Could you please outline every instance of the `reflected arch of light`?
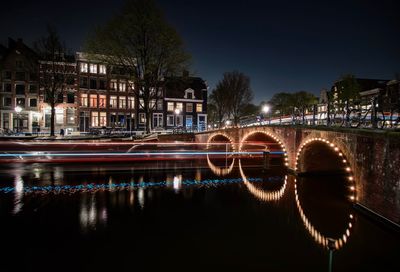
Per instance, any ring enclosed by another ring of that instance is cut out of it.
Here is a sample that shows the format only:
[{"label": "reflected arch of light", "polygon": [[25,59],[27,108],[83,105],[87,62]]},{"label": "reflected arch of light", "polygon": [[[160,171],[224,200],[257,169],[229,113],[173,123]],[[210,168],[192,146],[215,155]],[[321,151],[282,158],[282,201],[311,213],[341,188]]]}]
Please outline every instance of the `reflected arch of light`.
[{"label": "reflected arch of light", "polygon": [[273,201],[277,201],[282,198],[286,189],[287,181],[287,175],[285,175],[284,182],[282,186],[279,190],[268,192],[258,188],[251,183],[247,178],[244,173],[243,169],[242,168],[241,161],[239,158],[239,169],[243,182],[250,193],[259,199],[266,202]]},{"label": "reflected arch of light", "polygon": [[349,188],[352,193],[348,198],[352,201],[357,201],[355,182],[354,176],[353,176],[351,167],[343,152],[340,150],[338,146],[326,139],[318,137],[314,137],[306,140],[301,144],[296,154],[295,168],[295,172],[299,170],[298,167],[301,153],[306,146],[315,142],[318,142],[326,144],[329,147],[337,154],[338,158],[343,164],[343,169],[347,174],[346,180],[347,178],[347,180],[350,184]]},{"label": "reflected arch of light", "polygon": [[221,132],[218,132],[211,134],[208,138],[206,147],[208,151],[210,144],[213,138],[218,137],[216,136],[221,136],[229,140],[230,143],[233,151],[235,151],[234,139],[233,139],[228,135],[225,133]]},{"label": "reflected arch of light", "polygon": [[319,244],[328,250],[328,244],[330,239],[333,239],[333,244],[336,250],[342,248],[347,242],[350,236],[350,230],[352,229],[354,222],[354,218],[353,214],[349,214],[349,221],[346,229],[342,235],[337,238],[328,237],[317,230],[307,217],[304,212],[301,205],[298,195],[297,188],[297,181],[295,178],[295,185],[294,183],[295,191],[295,197],[296,205],[298,209],[299,213],[305,227],[314,240]]},{"label": "reflected arch of light", "polygon": [[260,130],[261,131],[255,130],[257,131],[252,131],[248,133],[244,136],[240,142],[238,151],[241,152],[247,138],[255,134],[260,133],[272,138],[273,139],[279,144],[281,148],[284,153],[285,166],[288,166],[289,164],[286,148],[282,141],[275,135],[269,132]]},{"label": "reflected arch of light", "polygon": [[209,155],[207,152],[207,163],[209,167],[214,174],[218,176],[225,176],[231,173],[234,167],[235,162],[235,158],[234,157],[229,167],[221,167],[217,166],[211,162],[210,157],[209,159]]},{"label": "reflected arch of light", "polygon": [[[304,141],[300,146],[296,154],[295,169],[297,172],[300,156],[303,150],[306,146],[315,142],[320,142],[324,143],[333,150],[335,151],[338,157],[343,163],[343,168],[348,175],[346,180],[351,183],[349,188],[352,193],[348,198],[352,201],[356,200],[354,181],[351,168],[345,156],[338,146],[326,139],[319,137],[313,137]],[[296,205],[299,211],[301,219],[307,230],[317,243],[327,248],[328,246],[328,240],[332,238],[326,236],[321,233],[312,225],[310,221],[305,214],[303,210],[298,196],[297,185],[297,181],[295,178],[295,197]],[[340,237],[333,239],[333,243],[335,247],[335,249],[339,249],[345,245],[350,235],[350,231],[354,223],[354,218],[353,214],[349,214],[349,222],[347,227],[344,233]]]}]

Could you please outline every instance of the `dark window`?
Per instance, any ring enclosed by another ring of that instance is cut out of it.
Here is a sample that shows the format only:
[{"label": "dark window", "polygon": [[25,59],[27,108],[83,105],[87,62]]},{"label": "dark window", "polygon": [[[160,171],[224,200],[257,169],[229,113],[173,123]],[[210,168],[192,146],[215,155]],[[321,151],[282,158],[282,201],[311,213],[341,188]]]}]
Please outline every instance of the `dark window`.
[{"label": "dark window", "polygon": [[11,106],[12,102],[12,101],[11,97],[4,97],[4,106]]},{"label": "dark window", "polygon": [[106,89],[106,80],[102,79],[100,79],[99,82],[99,89]]},{"label": "dark window", "polygon": [[30,102],[29,104],[31,104],[28,106],[33,107],[37,107],[37,99],[30,99],[29,103]]},{"label": "dark window", "polygon": [[83,88],[87,88],[88,86],[88,79],[86,77],[82,77],[81,79],[80,77],[80,87]]},{"label": "dark window", "polygon": [[17,98],[16,101],[16,105],[23,107],[25,107],[25,98]]},{"label": "dark window", "polygon": [[29,85],[29,92],[32,93],[37,93],[37,85]]},{"label": "dark window", "polygon": [[4,85],[4,92],[11,92],[12,90],[12,85],[7,83],[5,84]]},{"label": "dark window", "polygon": [[63,93],[58,93],[57,96],[57,103],[63,103]]},{"label": "dark window", "polygon": [[74,76],[68,75],[70,76],[66,76],[66,83],[70,85],[73,85],[75,83],[75,79]]},{"label": "dark window", "polygon": [[30,73],[29,78],[30,76],[30,81],[36,81],[38,78],[37,73]]},{"label": "dark window", "polygon": [[67,103],[75,103],[75,98],[74,93],[70,92],[68,93],[67,94]]},{"label": "dark window", "polygon": [[187,99],[193,99],[193,93],[189,92],[187,94]]},{"label": "dark window", "polygon": [[17,95],[24,95],[25,93],[25,85],[21,84],[16,84],[15,86],[15,90]]},{"label": "dark window", "polygon": [[24,81],[25,81],[25,72],[16,72],[15,75],[15,80]]},{"label": "dark window", "polygon": [[97,89],[97,80],[92,78],[90,80],[90,89]]},{"label": "dark window", "polygon": [[4,79],[8,79],[11,80],[12,76],[12,75],[11,71],[5,71],[4,74]]}]

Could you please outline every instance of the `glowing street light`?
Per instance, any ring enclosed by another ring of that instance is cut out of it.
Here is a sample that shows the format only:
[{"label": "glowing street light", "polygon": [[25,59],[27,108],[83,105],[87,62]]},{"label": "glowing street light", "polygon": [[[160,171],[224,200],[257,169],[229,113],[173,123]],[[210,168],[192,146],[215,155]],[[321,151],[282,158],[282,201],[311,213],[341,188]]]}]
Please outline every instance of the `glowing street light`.
[{"label": "glowing street light", "polygon": [[262,112],[264,113],[268,113],[270,111],[270,107],[268,105],[264,105],[262,108]]},{"label": "glowing street light", "polygon": [[176,116],[175,119],[175,127],[177,130],[178,126],[178,116],[180,115],[181,111],[179,108],[175,108],[174,112]]},{"label": "glowing street light", "polygon": [[14,109],[17,114],[17,134],[19,131],[19,115],[22,110],[22,107],[18,106],[16,106],[15,109]]},{"label": "glowing street light", "polygon": [[[269,105],[264,105],[262,108],[262,112],[266,115],[270,112],[270,108],[271,109]],[[269,117],[269,125],[271,121],[270,119],[270,115]]]}]

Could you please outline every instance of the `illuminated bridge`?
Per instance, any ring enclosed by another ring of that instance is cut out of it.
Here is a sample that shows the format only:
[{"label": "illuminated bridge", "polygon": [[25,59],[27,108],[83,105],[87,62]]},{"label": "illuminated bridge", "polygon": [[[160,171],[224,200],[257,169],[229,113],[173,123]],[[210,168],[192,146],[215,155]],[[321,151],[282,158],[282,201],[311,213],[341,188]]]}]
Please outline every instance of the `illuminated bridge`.
[{"label": "illuminated bridge", "polygon": [[[230,151],[243,152],[262,151],[283,152],[286,166],[299,175],[324,175],[338,173],[346,174],[350,189],[355,193],[349,197],[361,207],[376,213],[395,223],[400,224],[400,133],[387,131],[376,131],[340,128],[317,128],[289,126],[254,126],[252,127],[234,128],[204,132],[195,135],[195,141],[199,143],[217,144],[215,143],[225,144]],[[254,147],[254,143],[258,143],[258,147]]]}]

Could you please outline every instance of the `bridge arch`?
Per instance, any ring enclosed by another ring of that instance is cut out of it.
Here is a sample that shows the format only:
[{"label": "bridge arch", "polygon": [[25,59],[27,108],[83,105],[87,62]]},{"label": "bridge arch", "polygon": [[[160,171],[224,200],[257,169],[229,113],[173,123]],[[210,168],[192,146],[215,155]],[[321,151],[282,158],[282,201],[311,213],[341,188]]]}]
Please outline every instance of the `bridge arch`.
[{"label": "bridge arch", "polygon": [[[350,163],[343,151],[334,143],[326,139],[319,137],[310,137],[305,139],[298,149],[296,154],[295,169],[298,174],[313,172],[327,172],[334,171],[344,173],[349,184],[349,188],[352,193],[349,197],[351,201],[356,201],[357,197],[356,193],[357,189],[356,183]],[[312,154],[310,147],[314,147],[319,149],[324,148],[323,152],[318,152],[319,158],[306,158],[307,154],[307,151]],[[325,164],[321,164],[323,160],[326,160]]]},{"label": "bridge arch", "polygon": [[[278,150],[284,152],[284,158],[283,158],[285,166],[288,166],[289,164],[287,153],[287,149],[283,141],[278,136],[271,132],[265,130],[261,130],[257,129],[258,130],[253,130],[247,133],[241,138],[238,149],[240,153],[241,152],[246,144],[246,140],[251,137],[255,135],[260,134],[265,136],[273,141],[276,145]],[[267,150],[265,151],[272,151],[268,145],[266,145]]]},{"label": "bridge arch", "polygon": [[209,149],[212,144],[213,139],[218,138],[224,138],[229,141],[230,145],[234,152],[235,150],[235,140],[227,134],[223,132],[217,132],[212,134],[208,137],[207,142],[206,148]]}]

